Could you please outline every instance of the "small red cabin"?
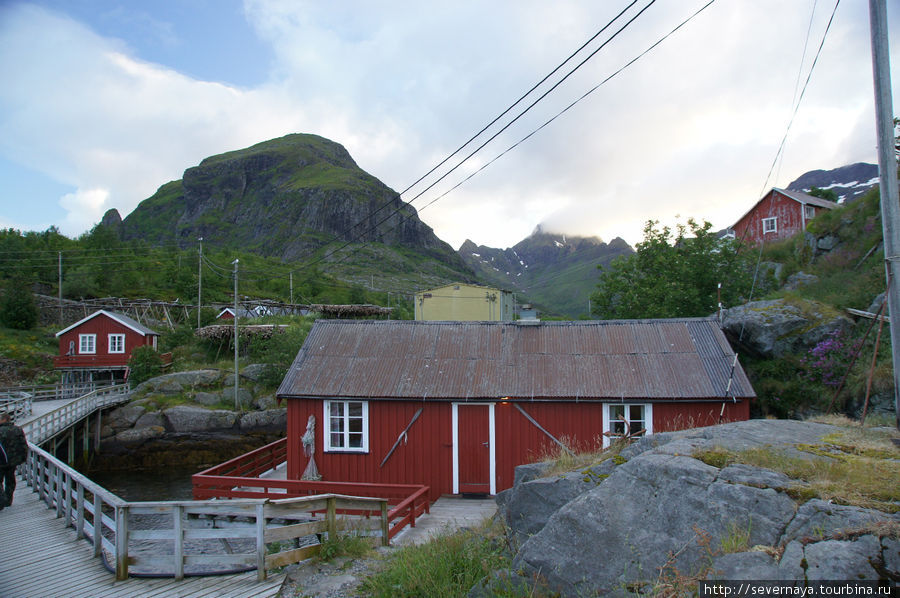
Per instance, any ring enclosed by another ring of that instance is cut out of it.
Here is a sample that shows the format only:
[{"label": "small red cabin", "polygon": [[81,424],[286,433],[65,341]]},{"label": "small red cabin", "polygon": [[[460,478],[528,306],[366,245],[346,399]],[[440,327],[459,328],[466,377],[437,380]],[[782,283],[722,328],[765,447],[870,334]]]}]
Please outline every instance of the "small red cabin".
[{"label": "small red cabin", "polygon": [[756,395],[716,321],[705,319],[553,322],[462,322],[317,320],[278,391],[279,399],[287,400],[287,479],[300,480],[308,461],[301,442],[311,415],[316,419],[314,460],[324,481],[428,485],[431,501],[445,494],[494,494],[512,486],[515,467],[553,452],[558,443],[586,451],[608,443],[610,438],[629,433],[633,435],[749,419],[749,402]]},{"label": "small red cabin", "polygon": [[731,227],[735,237],[752,245],[783,240],[805,230],[808,222],[823,211],[833,209],[838,205],[831,201],[806,194],[802,192],[773,188]]},{"label": "small red cabin", "polygon": [[159,334],[129,317],[119,313],[100,310],[60,331],[56,335],[59,340],[59,355],[54,358],[55,368],[63,371],[63,382],[68,383],[95,382],[99,381],[120,382],[126,378],[127,364],[135,347],[150,345],[156,350]]}]

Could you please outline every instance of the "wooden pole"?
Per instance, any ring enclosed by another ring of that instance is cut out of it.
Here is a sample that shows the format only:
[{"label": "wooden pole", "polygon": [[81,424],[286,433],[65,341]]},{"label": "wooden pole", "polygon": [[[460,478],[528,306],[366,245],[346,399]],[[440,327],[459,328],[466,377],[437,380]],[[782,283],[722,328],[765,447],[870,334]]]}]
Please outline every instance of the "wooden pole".
[{"label": "wooden pole", "polygon": [[881,206],[886,267],[890,284],[887,291],[889,315],[893,320],[890,325],[895,401],[895,424],[900,430],[900,326],[895,323],[900,317],[900,265],[900,198],[898,193],[897,166],[894,144],[893,108],[891,86],[886,0],[869,0],[876,121],[879,163]]},{"label": "wooden pole", "polygon": [[238,263],[239,259],[235,259],[233,263],[234,267],[234,326],[233,333],[234,355],[234,403],[236,412],[239,408],[239,399],[238,395],[239,385],[238,343]]}]

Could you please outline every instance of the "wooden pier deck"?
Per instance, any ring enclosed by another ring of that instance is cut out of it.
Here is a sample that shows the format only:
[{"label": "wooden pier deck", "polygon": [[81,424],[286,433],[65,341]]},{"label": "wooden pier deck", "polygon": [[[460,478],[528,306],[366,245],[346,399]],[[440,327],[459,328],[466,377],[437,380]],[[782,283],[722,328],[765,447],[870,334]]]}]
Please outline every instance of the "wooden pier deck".
[{"label": "wooden pier deck", "polygon": [[100,560],[93,557],[91,545],[83,540],[77,540],[75,531],[56,518],[55,511],[48,509],[22,480],[18,481],[13,506],[0,511],[0,593],[3,598],[102,597],[145,598],[156,597],[227,597],[240,598],[277,596],[285,576],[270,574],[266,582],[258,583],[256,571],[239,574],[202,577],[187,577],[182,582],[169,578],[132,578],[116,582],[114,574],[105,568]]}]

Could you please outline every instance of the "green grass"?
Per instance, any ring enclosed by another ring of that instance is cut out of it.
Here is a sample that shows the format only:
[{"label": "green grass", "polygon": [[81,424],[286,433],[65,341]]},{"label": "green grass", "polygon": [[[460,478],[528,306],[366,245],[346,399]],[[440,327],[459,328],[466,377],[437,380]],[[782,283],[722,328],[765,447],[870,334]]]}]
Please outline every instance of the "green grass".
[{"label": "green grass", "polygon": [[55,328],[39,328],[24,331],[6,328],[0,328],[0,354],[3,358],[20,362],[19,374],[35,384],[45,384],[54,383],[58,378],[58,374],[53,371],[53,364],[52,357],[58,354],[59,348],[58,342],[54,335]]},{"label": "green grass", "polygon": [[890,442],[893,432],[868,430],[857,426],[844,427],[841,432],[824,438],[822,443],[797,447],[816,458],[805,458],[790,456],[783,451],[768,447],[736,451],[716,448],[695,452],[693,457],[719,468],[734,463],[742,463],[781,472],[791,478],[803,482],[792,488],[791,496],[802,501],[815,498],[893,513],[900,510],[900,451]]},{"label": "green grass", "polygon": [[[423,545],[403,547],[388,557],[383,569],[366,580],[361,587],[368,595],[380,598],[443,598],[466,595],[472,587],[495,570],[509,567],[509,558],[501,548],[502,530],[486,528],[443,535]],[[515,592],[503,593],[501,589],[497,596],[516,596]]]}]

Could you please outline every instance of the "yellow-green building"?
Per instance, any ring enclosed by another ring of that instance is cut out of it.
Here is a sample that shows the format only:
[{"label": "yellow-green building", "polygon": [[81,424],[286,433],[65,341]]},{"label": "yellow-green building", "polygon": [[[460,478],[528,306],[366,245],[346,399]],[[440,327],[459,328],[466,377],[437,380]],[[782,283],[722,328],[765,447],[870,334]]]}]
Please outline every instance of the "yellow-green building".
[{"label": "yellow-green building", "polygon": [[431,321],[512,321],[515,308],[515,299],[512,292],[472,284],[457,283],[415,293],[415,319]]}]

